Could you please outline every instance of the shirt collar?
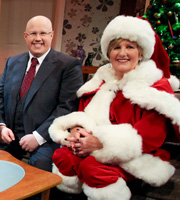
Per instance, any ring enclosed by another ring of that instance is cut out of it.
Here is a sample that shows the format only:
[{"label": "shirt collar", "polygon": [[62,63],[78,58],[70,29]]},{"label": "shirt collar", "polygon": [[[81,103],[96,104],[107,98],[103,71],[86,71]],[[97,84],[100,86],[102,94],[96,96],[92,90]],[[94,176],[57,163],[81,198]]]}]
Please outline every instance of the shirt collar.
[{"label": "shirt collar", "polygon": [[[50,47],[49,50],[41,56],[37,58],[37,59],[39,63],[39,65],[41,65],[43,61],[51,49]],[[30,60],[34,57],[29,50],[29,60]]]}]

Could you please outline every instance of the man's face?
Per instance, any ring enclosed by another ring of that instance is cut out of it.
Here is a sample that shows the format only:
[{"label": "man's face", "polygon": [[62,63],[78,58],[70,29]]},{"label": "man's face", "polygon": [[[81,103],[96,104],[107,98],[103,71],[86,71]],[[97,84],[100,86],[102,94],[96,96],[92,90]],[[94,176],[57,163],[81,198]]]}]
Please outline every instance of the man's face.
[{"label": "man's face", "polygon": [[50,23],[43,19],[39,18],[38,19],[29,21],[26,27],[26,32],[24,33],[24,37],[28,48],[32,55],[36,57],[40,57],[41,56],[48,51],[51,46],[51,44],[53,37],[53,33],[51,23]]}]

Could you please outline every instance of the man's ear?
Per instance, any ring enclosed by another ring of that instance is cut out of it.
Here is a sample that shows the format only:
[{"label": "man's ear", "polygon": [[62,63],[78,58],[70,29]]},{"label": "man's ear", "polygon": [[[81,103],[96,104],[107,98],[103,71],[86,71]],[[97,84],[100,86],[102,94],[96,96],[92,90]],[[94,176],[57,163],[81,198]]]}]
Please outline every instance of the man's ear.
[{"label": "man's ear", "polygon": [[24,39],[28,38],[27,37],[27,33],[25,31],[24,33]]}]

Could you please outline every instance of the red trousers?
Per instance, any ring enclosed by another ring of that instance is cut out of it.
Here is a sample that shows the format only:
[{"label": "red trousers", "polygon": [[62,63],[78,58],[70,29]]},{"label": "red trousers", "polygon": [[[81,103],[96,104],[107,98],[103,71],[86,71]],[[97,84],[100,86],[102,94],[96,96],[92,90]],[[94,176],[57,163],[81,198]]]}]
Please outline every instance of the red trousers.
[{"label": "red trousers", "polygon": [[70,150],[66,147],[63,147],[56,150],[52,158],[53,161],[61,173],[66,176],[72,176],[77,175],[79,179],[82,183],[86,183],[88,186],[92,187],[101,188],[113,183],[117,181],[119,177],[123,178],[125,181],[129,181],[134,179],[134,177],[126,172],[122,168],[114,166],[106,165],[99,162],[92,156],[89,156],[85,158],[81,158],[72,154],[72,151]]}]

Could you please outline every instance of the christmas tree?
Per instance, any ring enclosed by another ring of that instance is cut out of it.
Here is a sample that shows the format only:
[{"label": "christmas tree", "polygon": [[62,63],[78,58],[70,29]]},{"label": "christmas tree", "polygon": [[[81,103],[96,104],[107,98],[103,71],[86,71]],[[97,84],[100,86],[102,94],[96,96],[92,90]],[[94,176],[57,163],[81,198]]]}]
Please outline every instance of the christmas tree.
[{"label": "christmas tree", "polygon": [[170,69],[171,73],[179,78],[180,78],[180,24],[179,20],[180,8],[180,0],[151,0],[147,10],[145,16],[150,22],[155,31],[159,36],[165,49],[167,52],[170,58]]}]

